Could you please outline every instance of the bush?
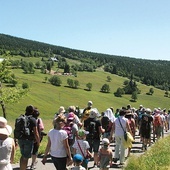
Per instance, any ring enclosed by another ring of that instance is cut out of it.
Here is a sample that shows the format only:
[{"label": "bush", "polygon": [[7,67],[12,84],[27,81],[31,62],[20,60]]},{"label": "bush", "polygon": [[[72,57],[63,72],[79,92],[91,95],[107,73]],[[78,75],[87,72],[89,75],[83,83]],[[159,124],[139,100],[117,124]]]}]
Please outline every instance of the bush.
[{"label": "bush", "polygon": [[28,89],[29,87],[28,83],[24,82],[23,84],[22,82],[22,88],[24,89]]}]

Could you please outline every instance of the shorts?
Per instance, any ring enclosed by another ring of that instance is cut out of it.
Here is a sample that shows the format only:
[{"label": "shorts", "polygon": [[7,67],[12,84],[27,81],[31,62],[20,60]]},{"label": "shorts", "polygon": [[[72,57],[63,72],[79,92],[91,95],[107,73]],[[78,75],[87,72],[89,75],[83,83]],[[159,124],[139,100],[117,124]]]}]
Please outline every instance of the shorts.
[{"label": "shorts", "polygon": [[67,157],[61,158],[59,158],[51,156],[52,161],[54,165],[57,170],[65,170],[66,169]]},{"label": "shorts", "polygon": [[141,137],[148,139],[150,139],[151,135],[151,130],[149,129],[141,129]]},{"label": "shorts", "polygon": [[33,148],[32,155],[38,155],[38,151],[39,147],[37,144],[37,142],[33,144]]},{"label": "shorts", "polygon": [[19,138],[18,143],[20,147],[20,150],[22,157],[27,158],[31,158],[31,156],[32,154],[34,141],[32,140],[24,140],[20,139]]},{"label": "shorts", "polygon": [[98,153],[99,148],[100,144],[100,139],[87,139],[88,143],[89,143],[90,147],[89,151],[92,152]]}]

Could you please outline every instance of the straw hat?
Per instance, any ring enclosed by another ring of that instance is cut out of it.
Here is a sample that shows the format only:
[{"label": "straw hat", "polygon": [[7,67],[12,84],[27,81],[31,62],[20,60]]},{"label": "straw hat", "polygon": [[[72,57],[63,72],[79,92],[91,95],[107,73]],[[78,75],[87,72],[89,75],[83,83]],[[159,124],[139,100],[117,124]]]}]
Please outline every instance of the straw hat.
[{"label": "straw hat", "polygon": [[0,117],[0,134],[7,135],[7,136],[11,135],[12,131],[12,127],[8,125],[7,126],[7,121],[4,117]]},{"label": "straw hat", "polygon": [[65,112],[65,108],[62,106],[60,106],[59,111],[59,113],[64,113]]}]

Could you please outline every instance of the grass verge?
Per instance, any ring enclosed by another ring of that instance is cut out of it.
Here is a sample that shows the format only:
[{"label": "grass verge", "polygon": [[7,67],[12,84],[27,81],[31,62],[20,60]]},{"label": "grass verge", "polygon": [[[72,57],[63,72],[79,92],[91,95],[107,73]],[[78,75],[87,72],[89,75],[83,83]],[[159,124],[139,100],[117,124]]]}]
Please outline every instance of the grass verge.
[{"label": "grass verge", "polygon": [[128,170],[169,170],[170,168],[170,136],[164,137],[166,138],[161,139],[152,146],[150,150],[149,150],[145,153],[139,157],[137,157],[133,156],[129,158],[127,166],[123,169]]}]

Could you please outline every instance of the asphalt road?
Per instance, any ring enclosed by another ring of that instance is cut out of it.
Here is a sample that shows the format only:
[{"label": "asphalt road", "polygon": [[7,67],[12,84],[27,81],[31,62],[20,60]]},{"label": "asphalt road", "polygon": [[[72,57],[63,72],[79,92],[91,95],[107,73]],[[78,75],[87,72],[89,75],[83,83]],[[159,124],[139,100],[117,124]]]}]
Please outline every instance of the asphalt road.
[{"label": "asphalt road", "polygon": [[[131,150],[131,155],[139,156],[143,153],[145,153],[142,150],[142,144],[140,143],[140,139],[138,135],[137,136],[138,132],[136,132],[135,143],[134,141],[133,146]],[[36,166],[37,168],[35,169],[40,170],[55,170],[55,168],[52,162],[51,161],[50,156],[47,160],[47,162],[44,166],[41,162],[43,154],[42,156],[41,154],[38,158],[38,162]],[[92,159],[90,162],[89,160],[88,166],[89,170],[99,170],[99,168],[97,167],[93,167],[94,162],[93,161]],[[112,167],[109,168],[109,170],[118,170],[123,169],[121,166],[121,168],[118,166],[119,162],[119,161],[115,164],[114,162],[112,166]],[[19,164],[13,164],[13,166],[12,164],[13,170],[19,170]],[[114,153],[115,143],[111,143],[111,145],[110,145],[113,151],[113,156],[114,158]],[[31,161],[30,159],[28,165],[27,170],[29,170],[30,169]],[[127,164],[128,158],[126,158],[125,165]],[[165,132],[165,136],[169,134],[169,132]],[[126,148],[125,157],[127,154],[127,150]],[[148,150],[150,148],[149,146]]]}]

